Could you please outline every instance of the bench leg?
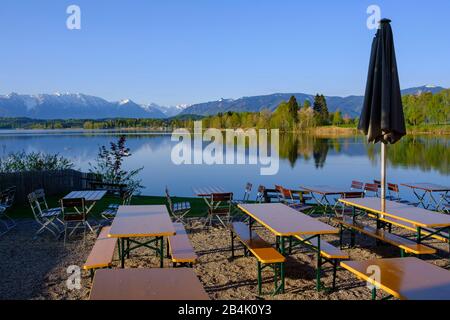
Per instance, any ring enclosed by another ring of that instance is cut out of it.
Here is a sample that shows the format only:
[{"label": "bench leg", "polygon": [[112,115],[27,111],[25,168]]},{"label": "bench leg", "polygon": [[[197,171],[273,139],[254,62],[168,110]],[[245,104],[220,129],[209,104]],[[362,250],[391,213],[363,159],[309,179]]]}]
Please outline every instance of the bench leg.
[{"label": "bench leg", "polygon": [[169,245],[169,241],[167,238],[166,243],[166,258],[170,258]]},{"label": "bench leg", "polygon": [[292,253],[292,244],[293,240],[291,235],[289,238],[289,255],[293,254]]},{"label": "bench leg", "polygon": [[351,234],[351,240],[350,247],[353,247],[351,248],[355,247],[355,232],[354,230],[350,230]]},{"label": "bench leg", "polygon": [[127,259],[131,258],[130,257],[130,252],[129,247],[130,249],[130,243],[129,238],[126,239],[127,249]]},{"label": "bench leg", "polygon": [[258,276],[257,280],[258,284],[258,295],[261,295],[262,293],[262,277],[261,262],[258,261],[257,264],[257,270]]},{"label": "bench leg", "polygon": [[341,225],[340,224],[339,240],[340,249],[342,250],[343,246],[343,226]]},{"label": "bench leg", "polygon": [[377,291],[375,286],[373,286],[373,288],[371,290],[371,296],[372,300],[376,300],[376,297]]},{"label": "bench leg", "polygon": [[334,291],[336,287],[336,282],[337,266],[339,261],[336,258],[333,262],[333,279],[332,290]]},{"label": "bench leg", "polygon": [[232,258],[234,259],[235,256],[234,251],[234,236],[233,231],[230,231],[231,241],[231,248]]}]

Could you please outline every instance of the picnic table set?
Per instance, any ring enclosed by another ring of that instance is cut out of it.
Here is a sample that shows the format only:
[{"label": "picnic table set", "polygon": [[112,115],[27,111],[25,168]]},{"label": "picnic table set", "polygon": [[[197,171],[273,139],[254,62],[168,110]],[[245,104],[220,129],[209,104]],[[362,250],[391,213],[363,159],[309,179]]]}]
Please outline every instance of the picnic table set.
[{"label": "picnic table set", "polygon": [[[420,201],[414,205],[402,200],[397,191],[396,196],[385,199],[367,194],[365,185],[376,186],[353,181],[351,188],[322,185],[301,185],[294,190],[277,185],[273,190],[260,185],[255,202],[250,199],[252,184],[247,183],[242,201],[234,199],[233,193],[220,186],[192,187],[195,196],[204,200],[207,210],[202,215],[208,222],[202,226],[207,230],[216,220],[230,233],[231,259],[232,264],[237,251],[243,249],[244,256],[251,256],[257,260],[257,291],[259,296],[282,294],[286,292],[286,278],[290,276],[286,269],[287,258],[297,253],[311,252],[315,257],[315,290],[330,292],[337,289],[337,272],[344,269],[358,278],[373,284],[372,299],[377,298],[377,289],[387,294],[383,299],[394,297],[400,299],[450,299],[450,272],[419,258],[438,254],[437,250],[429,245],[430,240],[448,243],[450,252],[450,215],[438,209],[446,199],[449,188],[430,183],[406,183],[401,185],[425,188],[427,194],[431,192],[437,193],[426,202],[425,195],[414,192]],[[123,204],[110,204],[106,210],[108,214],[106,225],[101,222],[96,226],[92,226],[88,219],[97,203],[105,197],[107,190],[77,190],[70,192],[60,200],[61,208],[49,208],[43,190],[37,190],[29,195],[30,205],[41,227],[37,234],[47,230],[59,237],[64,232],[64,242],[79,228],[99,233],[83,268],[91,274],[92,284],[90,300],[114,299],[142,299],[157,300],[178,299],[203,300],[209,298],[193,268],[198,258],[188,236],[186,214],[192,209],[188,201],[174,201],[166,187],[167,204],[153,205],[131,205],[132,191],[124,192]],[[350,261],[350,255],[344,247],[344,236],[345,232],[350,232],[350,242],[347,249],[355,248],[357,233],[398,248],[400,258],[383,258],[364,261]],[[157,268],[126,268],[126,261],[140,248],[147,249],[159,258]],[[262,272],[269,269],[273,272],[273,290],[269,292],[265,289]],[[324,264],[332,265],[332,285],[328,288],[321,280],[325,271]],[[368,266],[377,266],[383,275],[379,279],[371,277]],[[414,235],[413,239],[394,234],[393,227],[408,231]],[[262,228],[272,236],[272,242],[262,238],[258,233]],[[113,269],[114,253],[118,252],[119,268]],[[326,240],[333,236],[339,238],[339,247]],[[70,223],[76,224],[69,235],[67,230]],[[164,259],[168,259],[174,267],[168,269]],[[322,217],[328,217],[328,222],[320,221]],[[65,230],[61,230],[59,224],[63,225]],[[237,248],[236,241],[242,245]]]}]

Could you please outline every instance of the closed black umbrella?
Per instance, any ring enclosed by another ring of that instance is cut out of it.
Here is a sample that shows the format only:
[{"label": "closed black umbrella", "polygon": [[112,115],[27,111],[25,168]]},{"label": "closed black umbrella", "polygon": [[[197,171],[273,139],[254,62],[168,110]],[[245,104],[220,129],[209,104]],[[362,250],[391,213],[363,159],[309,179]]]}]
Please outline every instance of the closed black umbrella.
[{"label": "closed black umbrella", "polygon": [[382,199],[385,199],[386,171],[386,144],[391,144],[395,143],[403,137],[406,133],[400,87],[392,31],[390,23],[391,21],[387,19],[380,20],[380,26],[373,41],[364,102],[359,122],[358,129],[362,130],[368,138],[368,141],[373,143],[382,142],[382,171],[381,175],[382,189]]}]

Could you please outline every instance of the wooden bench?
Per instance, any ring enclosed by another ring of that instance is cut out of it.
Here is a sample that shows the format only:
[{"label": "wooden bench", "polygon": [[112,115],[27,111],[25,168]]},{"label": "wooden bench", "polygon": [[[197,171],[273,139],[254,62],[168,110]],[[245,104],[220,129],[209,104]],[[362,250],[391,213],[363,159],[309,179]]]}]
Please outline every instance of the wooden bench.
[{"label": "wooden bench", "polygon": [[[275,289],[273,294],[277,294],[284,286],[284,267],[285,257],[274,248],[267,242],[260,237],[254,232],[250,233],[249,227],[245,223],[239,222],[232,223],[231,234],[231,240],[232,258],[236,257],[235,256],[234,238],[237,237],[244,246],[244,255],[247,256],[249,250],[257,260],[258,284],[258,294],[262,295],[262,270],[268,267],[272,268],[274,272],[274,279]],[[280,276],[281,283],[278,286],[278,276]]]},{"label": "wooden bench", "polygon": [[182,223],[172,223],[175,229],[176,235],[168,237],[167,255],[172,261],[174,267],[179,266],[193,266],[197,259],[198,258],[193,248],[186,231]]},{"label": "wooden bench", "polygon": [[[324,259],[323,263],[329,262],[328,263],[332,264],[333,268],[333,284],[332,288],[335,289],[336,285],[336,276],[337,268],[341,260],[346,260],[350,258],[350,257],[347,253],[323,240],[320,240],[320,252],[323,259]],[[294,237],[301,242],[306,244],[314,248],[318,248],[318,239],[316,238],[308,239],[311,237],[309,236],[302,235],[298,235]]]},{"label": "wooden bench", "polygon": [[432,248],[426,246],[393,234],[386,231],[382,229],[377,229],[370,226],[367,226],[358,222],[354,221],[350,218],[339,218],[335,220],[340,224],[341,228],[340,237],[342,245],[342,239],[343,229],[350,229],[352,232],[352,236],[351,245],[354,246],[354,235],[353,231],[356,231],[360,233],[374,238],[378,240],[400,248],[402,257],[406,253],[418,255],[427,254],[432,254],[436,253],[436,250]]},{"label": "wooden bench", "polygon": [[[389,233],[391,229],[391,224],[401,228],[411,231],[416,232],[417,228],[412,224],[408,222],[385,216],[386,217],[379,217],[379,220],[389,225]],[[449,236],[448,234],[444,232],[440,232],[439,234],[435,234],[431,235],[431,237],[444,242],[449,242]],[[426,236],[430,234],[430,232],[426,232],[428,231],[422,229],[422,234]],[[373,214],[369,214],[369,217],[376,219],[378,217],[377,216]],[[429,231],[433,232],[435,230],[431,229]]]},{"label": "wooden bench", "polygon": [[117,238],[112,238],[108,237],[111,227],[110,226],[106,227],[103,227],[83,267],[84,270],[89,270],[92,278],[96,269],[103,268],[110,268],[112,263],[113,258],[117,241]]}]

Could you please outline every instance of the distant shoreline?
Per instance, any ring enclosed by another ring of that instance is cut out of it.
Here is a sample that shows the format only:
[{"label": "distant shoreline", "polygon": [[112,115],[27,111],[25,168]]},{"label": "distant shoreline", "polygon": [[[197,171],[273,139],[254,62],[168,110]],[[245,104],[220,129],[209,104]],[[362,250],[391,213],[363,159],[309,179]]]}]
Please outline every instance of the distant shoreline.
[{"label": "distant shoreline", "polygon": [[[41,129],[18,128],[14,129],[0,129],[0,135],[17,134],[64,134],[81,133],[86,134],[93,133],[91,134],[121,133],[121,132],[129,134],[135,133],[138,134],[142,133],[147,134],[159,134],[157,135],[171,134],[173,130],[167,130],[151,128],[140,128],[131,127],[127,128],[94,129],[75,128]],[[307,129],[297,132],[289,132],[293,134],[304,134],[313,135],[319,137],[341,137],[362,136],[361,132],[355,128],[350,127],[332,126],[321,126]],[[450,135],[450,125],[442,125],[440,126],[431,126],[409,127],[407,129],[407,134],[412,135],[427,135],[431,134],[444,135]]]}]

